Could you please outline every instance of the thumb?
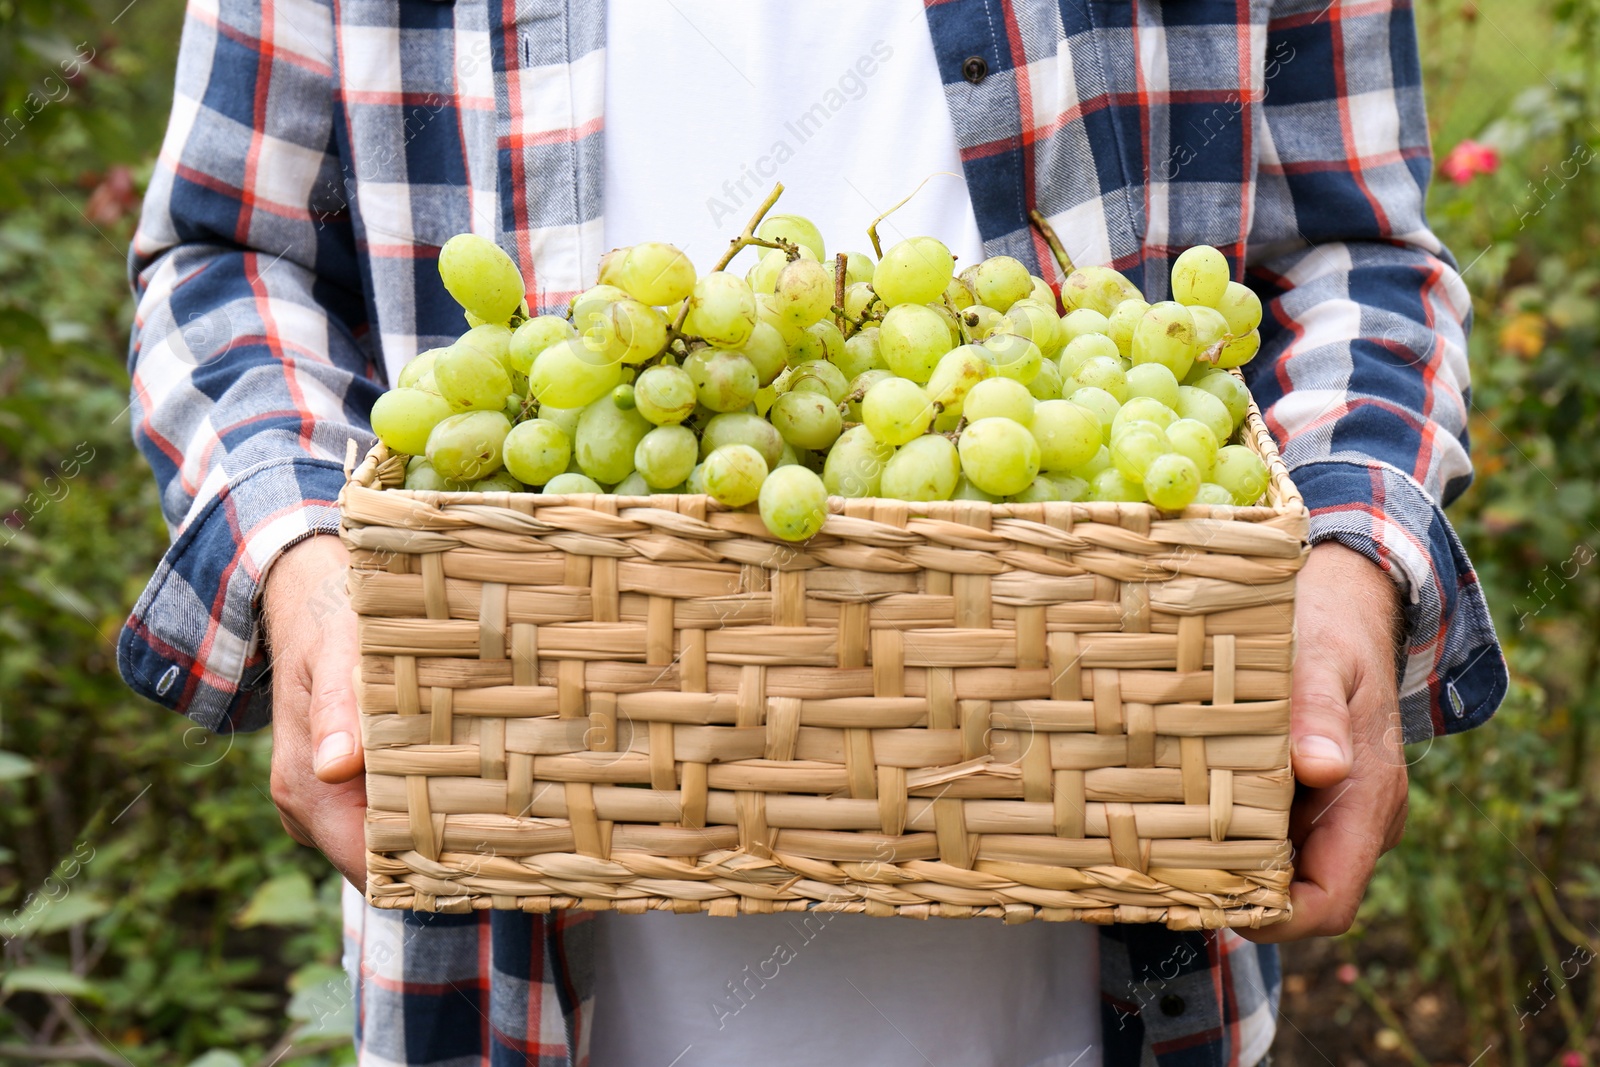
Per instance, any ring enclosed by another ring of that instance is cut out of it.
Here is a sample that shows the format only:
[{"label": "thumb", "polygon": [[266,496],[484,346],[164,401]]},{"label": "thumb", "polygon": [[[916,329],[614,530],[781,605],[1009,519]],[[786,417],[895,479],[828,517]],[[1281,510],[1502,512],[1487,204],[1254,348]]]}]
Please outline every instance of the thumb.
[{"label": "thumb", "polygon": [[1353,738],[1345,673],[1321,655],[1303,656],[1295,665],[1292,678],[1290,735],[1294,775],[1298,781],[1311,788],[1325,788],[1340,783],[1350,774],[1353,764]]},{"label": "thumb", "polygon": [[310,724],[316,777],[329,784],[348,781],[362,773],[364,762],[360,739],[360,715],[356,705],[355,690],[359,659],[354,615],[346,608],[323,635],[322,646],[312,670]]}]

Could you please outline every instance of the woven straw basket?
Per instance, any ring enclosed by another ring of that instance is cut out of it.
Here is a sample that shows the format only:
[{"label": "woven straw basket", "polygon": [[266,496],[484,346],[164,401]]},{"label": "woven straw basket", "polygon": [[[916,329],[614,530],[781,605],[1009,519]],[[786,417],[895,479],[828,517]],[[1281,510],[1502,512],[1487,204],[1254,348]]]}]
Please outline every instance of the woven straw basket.
[{"label": "woven straw basket", "polygon": [[702,496],[606,497],[399,491],[403,461],[377,449],[353,470],[341,501],[362,652],[359,692],[367,767],[368,899],[377,906],[431,911],[587,909],[764,912],[812,909],[896,915],[1163,923],[1175,929],[1265,925],[1288,917],[1289,710],[1294,578],[1306,555],[1306,510],[1255,410],[1244,435],[1272,472],[1266,507],[1196,507],[1168,516],[1146,504],[833,501],[823,532],[803,545],[773,540],[755,514],[727,511]]}]

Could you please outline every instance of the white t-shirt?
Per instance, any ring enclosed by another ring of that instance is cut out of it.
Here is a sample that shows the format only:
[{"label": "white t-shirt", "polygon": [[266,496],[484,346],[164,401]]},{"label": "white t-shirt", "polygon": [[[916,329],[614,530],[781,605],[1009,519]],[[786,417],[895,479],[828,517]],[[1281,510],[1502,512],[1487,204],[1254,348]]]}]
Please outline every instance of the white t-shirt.
[{"label": "white t-shirt", "polygon": [[[981,258],[981,244],[920,0],[787,4],[724,0],[610,0],[607,13],[605,247],[662,239],[680,246],[702,271],[716,260],[778,179],[787,187],[776,211],[803,214],[817,224],[833,251],[871,250],[865,227],[928,175],[944,171],[878,229],[885,248],[903,238],[927,233],[945,241],[963,267]],[[920,921],[819,913],[713,918],[657,912],[641,916],[599,915],[592,1067],[689,1067],[845,1063],[955,1067],[1098,1067],[1100,1060],[1097,930],[1085,924],[1032,922],[1008,928],[993,919]],[[754,259],[748,250],[730,268],[742,272]]]}]

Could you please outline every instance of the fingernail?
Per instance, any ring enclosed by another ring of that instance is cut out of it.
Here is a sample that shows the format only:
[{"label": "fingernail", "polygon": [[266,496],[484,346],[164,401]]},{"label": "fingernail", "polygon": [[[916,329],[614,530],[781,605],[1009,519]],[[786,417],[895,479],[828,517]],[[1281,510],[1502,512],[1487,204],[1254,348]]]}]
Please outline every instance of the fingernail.
[{"label": "fingernail", "polygon": [[352,735],[346,732],[338,732],[328,736],[320,745],[316,755],[316,769],[320,771],[329,764],[350,754],[354,749],[354,741]]},{"label": "fingernail", "polygon": [[1298,758],[1343,763],[1345,758],[1342,747],[1331,738],[1318,735],[1307,735],[1299,738],[1294,744],[1294,755]]}]

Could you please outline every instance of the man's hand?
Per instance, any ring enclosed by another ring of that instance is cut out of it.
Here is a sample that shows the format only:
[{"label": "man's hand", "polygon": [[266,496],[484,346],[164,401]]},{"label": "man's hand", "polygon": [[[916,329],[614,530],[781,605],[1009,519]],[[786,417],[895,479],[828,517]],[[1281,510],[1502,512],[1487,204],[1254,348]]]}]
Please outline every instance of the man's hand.
[{"label": "man's hand", "polygon": [[1299,784],[1290,817],[1290,838],[1296,849],[1291,920],[1258,929],[1238,928],[1240,934],[1253,942],[1268,943],[1342,934],[1350,928],[1380,855],[1400,843],[1406,817],[1408,777],[1398,723],[1394,629],[1398,624],[1398,591],[1393,581],[1361,555],[1330,541],[1315,546],[1297,581],[1296,622],[1298,637],[1291,700],[1291,744],[1293,772]]},{"label": "man's hand", "polygon": [[351,883],[364,890],[366,855],[363,824],[365,805],[364,767],[353,677],[359,660],[356,621],[345,592],[346,550],[337,537],[318,535],[299,543],[279,557],[269,570],[264,593],[265,616],[273,668],[273,736],[271,792],[286,831],[300,844],[318,848]]}]

